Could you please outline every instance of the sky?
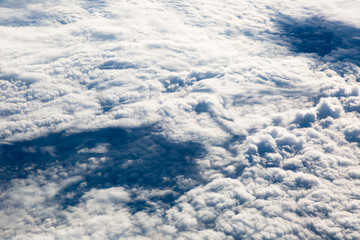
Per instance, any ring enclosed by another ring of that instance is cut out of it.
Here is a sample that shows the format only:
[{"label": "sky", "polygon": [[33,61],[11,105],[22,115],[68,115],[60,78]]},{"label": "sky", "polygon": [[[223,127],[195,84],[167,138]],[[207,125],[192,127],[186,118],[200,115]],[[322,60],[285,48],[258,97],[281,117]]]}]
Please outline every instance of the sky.
[{"label": "sky", "polygon": [[294,0],[206,0],[175,1],[169,0],[46,0],[0,0],[0,238],[5,240],[120,239],[238,240],[243,239],[360,239],[360,14],[360,2],[353,0],[320,0],[316,1]]}]

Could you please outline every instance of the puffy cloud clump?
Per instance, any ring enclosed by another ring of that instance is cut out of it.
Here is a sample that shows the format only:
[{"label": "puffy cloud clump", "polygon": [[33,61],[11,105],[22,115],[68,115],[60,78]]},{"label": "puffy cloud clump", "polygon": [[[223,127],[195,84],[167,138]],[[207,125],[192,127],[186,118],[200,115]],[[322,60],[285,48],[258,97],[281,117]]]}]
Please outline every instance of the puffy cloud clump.
[{"label": "puffy cloud clump", "polygon": [[339,101],[335,98],[328,98],[326,99],[322,98],[317,108],[317,115],[319,119],[323,119],[329,117],[336,118],[340,117],[340,116],[342,112],[342,107]]}]

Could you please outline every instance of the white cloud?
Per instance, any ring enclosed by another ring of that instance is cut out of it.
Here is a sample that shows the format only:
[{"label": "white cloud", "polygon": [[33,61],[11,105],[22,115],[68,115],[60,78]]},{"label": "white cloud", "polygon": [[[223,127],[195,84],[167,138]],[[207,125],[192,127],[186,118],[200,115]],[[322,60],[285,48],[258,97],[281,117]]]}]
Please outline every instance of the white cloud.
[{"label": "white cloud", "polygon": [[305,1],[201,1],[183,2],[136,0],[128,2],[107,1],[0,1],[0,101],[0,189],[0,234],[5,239],[307,239],[358,239],[360,227],[358,203],[360,171],[359,128],[359,51],[357,35],[359,31],[358,2],[337,0],[311,2]]}]

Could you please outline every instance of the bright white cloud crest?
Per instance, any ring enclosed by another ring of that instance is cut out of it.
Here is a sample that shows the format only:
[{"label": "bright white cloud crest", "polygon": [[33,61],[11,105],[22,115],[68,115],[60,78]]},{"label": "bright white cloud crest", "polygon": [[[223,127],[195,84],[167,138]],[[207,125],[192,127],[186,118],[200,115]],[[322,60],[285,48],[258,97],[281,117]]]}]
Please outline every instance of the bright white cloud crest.
[{"label": "bright white cloud crest", "polygon": [[140,0],[128,1],[34,1],[0,1],[0,144],[0,235],[4,239],[360,239],[360,149],[360,85],[360,33],[359,4],[355,1],[248,1],[189,1],[185,2]]}]

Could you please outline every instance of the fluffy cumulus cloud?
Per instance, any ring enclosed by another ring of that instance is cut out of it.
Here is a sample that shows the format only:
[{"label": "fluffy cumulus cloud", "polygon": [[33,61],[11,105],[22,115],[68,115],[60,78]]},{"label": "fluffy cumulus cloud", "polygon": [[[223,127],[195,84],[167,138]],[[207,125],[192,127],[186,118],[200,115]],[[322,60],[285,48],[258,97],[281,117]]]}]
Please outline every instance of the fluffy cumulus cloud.
[{"label": "fluffy cumulus cloud", "polygon": [[182,2],[164,0],[100,1],[75,0],[45,1],[6,1],[0,1],[0,159],[0,235],[2,239],[288,239],[360,239],[360,30],[359,3],[355,1],[283,1],[245,0],[205,1],[197,0]]}]

